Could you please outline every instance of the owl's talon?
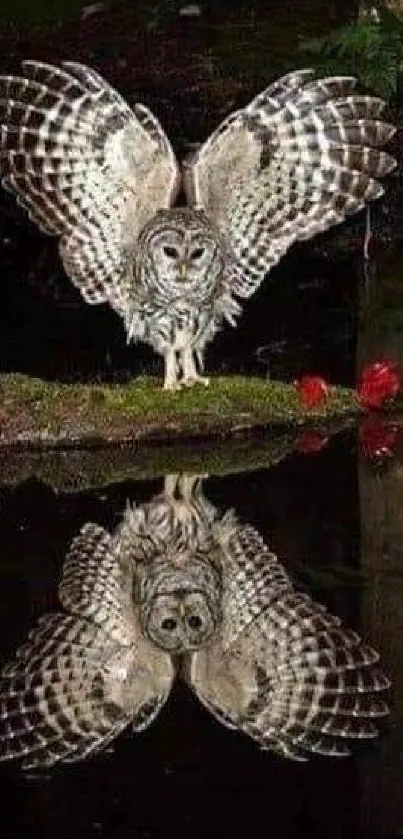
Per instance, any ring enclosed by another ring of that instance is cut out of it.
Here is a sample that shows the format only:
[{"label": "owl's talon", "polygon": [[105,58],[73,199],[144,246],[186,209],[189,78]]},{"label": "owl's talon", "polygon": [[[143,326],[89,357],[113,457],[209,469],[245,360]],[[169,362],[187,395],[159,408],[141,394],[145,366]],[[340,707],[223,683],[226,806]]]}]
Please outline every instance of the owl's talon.
[{"label": "owl's talon", "polygon": [[200,384],[206,387],[209,386],[210,382],[209,378],[197,375],[192,377],[193,378],[188,378],[182,381],[183,387],[191,388]]},{"label": "owl's talon", "polygon": [[173,382],[164,382],[163,389],[167,391],[176,392],[182,389],[182,383],[177,381]]}]

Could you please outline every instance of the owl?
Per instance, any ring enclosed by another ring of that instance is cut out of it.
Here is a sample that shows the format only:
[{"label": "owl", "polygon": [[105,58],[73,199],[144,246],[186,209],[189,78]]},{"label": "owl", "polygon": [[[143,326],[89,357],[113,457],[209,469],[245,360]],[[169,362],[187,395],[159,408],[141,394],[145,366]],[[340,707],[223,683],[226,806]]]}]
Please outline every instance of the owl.
[{"label": "owl", "polygon": [[44,616],[11,662],[3,669],[0,680],[0,760],[17,759],[25,769],[51,767],[61,761],[78,761],[105,747],[129,725],[137,732],[149,725],[166,702],[175,678],[181,679],[220,722],[253,738],[260,747],[295,760],[307,760],[311,754],[347,755],[354,740],[369,740],[378,734],[378,724],[389,711],[384,697],[390,683],[378,666],[379,655],[323,607],[296,590],[282,565],[254,528],[239,521],[232,510],[220,514],[204,495],[201,479],[189,476],[168,476],[163,492],[147,503],[128,507],[113,535],[94,523],[87,523],[74,540],[65,560],[59,594],[64,612]]},{"label": "owl", "polygon": [[[123,320],[128,341],[144,341],[165,359],[164,389],[175,389],[209,381],[202,376],[205,347],[225,322],[235,325],[243,301],[250,297],[294,242],[308,239],[338,223],[384,192],[378,180],[394,168],[394,159],[381,149],[395,130],[382,119],[384,104],[379,98],[356,93],[356,79],[344,76],[316,80],[311,69],[296,70],[276,81],[243,108],[229,115],[192,157],[179,166],[170,143],[157,119],[142,103],[131,106],[91,68],[69,61],[58,67],[36,61],[24,61],[22,76],[0,76],[0,165],[4,186],[14,191],[34,222],[46,233],[57,236],[63,268],[89,304],[108,303]],[[179,195],[184,195],[184,206],[175,205]]]}]

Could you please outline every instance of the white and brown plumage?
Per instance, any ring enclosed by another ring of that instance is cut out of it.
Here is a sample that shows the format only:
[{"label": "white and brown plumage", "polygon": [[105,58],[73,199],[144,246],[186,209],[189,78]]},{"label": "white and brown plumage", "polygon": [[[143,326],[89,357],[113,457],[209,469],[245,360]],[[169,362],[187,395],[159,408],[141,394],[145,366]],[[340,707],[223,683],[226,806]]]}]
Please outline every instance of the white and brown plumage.
[{"label": "white and brown plumage", "polygon": [[[394,167],[393,159],[378,148],[387,142],[395,129],[382,120],[384,103],[378,98],[356,94],[356,79],[342,76],[315,81],[312,70],[294,71],[271,85],[244,108],[230,115],[180,170],[170,144],[158,121],[145,106],[136,103],[132,108],[94,70],[68,61],[59,68],[35,61],[25,61],[23,77],[0,76],[0,163],[5,185],[12,188],[41,230],[60,237],[60,253],[65,270],[89,304],[108,303],[123,319],[129,340],[144,340],[165,358],[165,388],[174,388],[199,382],[205,347],[225,320],[233,324],[241,310],[240,301],[251,296],[271,269],[296,240],[308,239],[345,219],[384,191],[378,181]],[[188,206],[173,207],[182,183]]]},{"label": "white and brown plumage", "polygon": [[349,755],[353,741],[370,739],[377,735],[379,722],[388,712],[384,694],[390,684],[378,666],[379,656],[374,650],[363,644],[357,634],[342,627],[339,619],[306,595],[296,591],[285,570],[254,528],[231,520],[223,527],[221,539],[224,555],[222,618],[218,632],[210,644],[189,656],[185,663],[185,677],[200,700],[221,722],[254,738],[261,747],[295,760],[307,760],[312,753],[335,756]]},{"label": "white and brown plumage", "polygon": [[353,632],[342,628],[338,618],[294,588],[285,570],[254,528],[240,523],[231,510],[221,516],[203,494],[200,481],[187,477],[169,476],[164,492],[148,503],[128,508],[113,537],[97,525],[87,524],[74,541],[66,560],[59,595],[66,612],[44,617],[0,677],[0,759],[18,759],[28,768],[81,759],[106,745],[130,723],[137,732],[150,724],[167,699],[176,671],[203,703],[222,723],[250,735],[263,747],[293,759],[306,760],[311,754],[348,755],[353,741],[370,739],[377,735],[379,722],[388,712],[384,694],[390,684],[378,666],[379,656]]},{"label": "white and brown plumage", "polygon": [[138,731],[150,724],[168,697],[174,676],[174,669],[170,656],[154,645],[142,634],[132,600],[132,571],[118,562],[112,536],[101,527],[88,522],[74,540],[66,559],[58,597],[67,612],[45,615],[31,632],[25,645],[18,650],[16,658],[2,673],[0,683],[0,759],[18,758],[26,768],[51,766],[60,761],[74,761],[82,759],[106,745],[130,724]]}]

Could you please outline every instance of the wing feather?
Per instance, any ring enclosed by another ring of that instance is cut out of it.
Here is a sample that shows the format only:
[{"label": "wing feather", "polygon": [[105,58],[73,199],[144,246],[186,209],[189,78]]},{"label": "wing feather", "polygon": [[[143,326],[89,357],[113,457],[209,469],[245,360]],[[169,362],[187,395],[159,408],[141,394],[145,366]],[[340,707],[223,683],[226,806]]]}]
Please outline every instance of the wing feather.
[{"label": "wing feather", "polygon": [[62,604],[70,614],[51,614],[43,617],[17,652],[14,660],[4,667],[0,677],[0,760],[16,759],[27,769],[38,767],[51,767],[59,761],[77,761],[103,748],[131,723],[137,732],[150,724],[168,698],[174,675],[171,657],[155,647],[142,636],[132,604],[132,576],[128,569],[122,569],[117,558],[112,537],[101,527],[88,522],[74,540],[66,558],[59,593]]},{"label": "wing feather", "polygon": [[137,104],[131,109],[122,97],[93,70],[75,62],[65,62],[60,68],[38,61],[24,61],[23,66],[24,76],[0,76],[0,166],[5,187],[12,190],[33,220],[45,233],[60,236],[60,252],[65,269],[88,303],[108,303],[123,316],[127,310],[138,235],[146,223],[159,209],[169,207],[175,198],[179,183],[178,167],[170,144],[158,121],[145,106]]},{"label": "wing feather", "polygon": [[248,297],[256,290],[267,272],[276,263],[295,241],[307,239],[342,221],[382,194],[383,188],[377,179],[385,176],[395,165],[394,159],[379,148],[388,142],[395,129],[383,120],[384,103],[380,98],[355,94],[357,79],[348,76],[314,80],[310,69],[289,74],[271,85],[244,108],[229,116],[185,165],[185,187],[190,201],[205,210],[227,239],[234,258],[234,270],[228,275],[229,291],[240,297]]},{"label": "wing feather", "polygon": [[253,527],[239,525],[229,519],[222,532],[221,544],[226,557],[222,622],[219,636],[206,648],[193,653],[185,663],[184,676],[203,704],[225,725],[243,731],[265,748],[296,760],[306,760],[311,753],[339,756],[350,754],[351,741],[371,739],[379,733],[379,722],[389,713],[384,694],[391,684],[380,669],[378,653],[362,643],[357,634],[341,627],[341,621],[306,595],[296,591],[284,569]]}]

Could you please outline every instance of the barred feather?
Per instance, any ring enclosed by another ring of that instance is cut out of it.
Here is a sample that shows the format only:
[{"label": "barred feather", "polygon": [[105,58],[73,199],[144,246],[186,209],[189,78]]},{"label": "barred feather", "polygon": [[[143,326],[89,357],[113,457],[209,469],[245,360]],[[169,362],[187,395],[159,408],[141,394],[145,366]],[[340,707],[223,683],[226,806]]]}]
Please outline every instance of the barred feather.
[{"label": "barred feather", "polygon": [[[129,660],[123,661],[121,648],[98,628],[94,629],[84,621],[62,615],[52,615],[41,626],[37,637],[34,629],[27,644],[18,652],[16,661],[4,669],[0,682],[0,759],[21,758],[25,768],[52,765],[56,759],[79,759],[102,745],[129,723],[131,717],[117,697],[113,700],[111,686],[108,682],[107,663],[121,657],[121,666],[130,666]],[[72,635],[80,637],[75,644],[58,640]],[[56,629],[56,638],[52,638],[52,630]],[[123,653],[128,660],[128,652]]]},{"label": "barred feather", "polygon": [[377,180],[390,172],[396,163],[392,157],[377,147],[387,144],[395,129],[382,120],[384,104],[379,98],[354,94],[357,81],[347,76],[312,81],[310,70],[290,74],[272,85],[242,110],[230,116],[207,141],[187,167],[186,180],[189,199],[206,210],[219,228],[226,232],[237,262],[231,282],[231,293],[247,298],[255,291],[267,272],[297,240],[307,239],[342,221],[382,194],[383,188]]},{"label": "barred feather", "polygon": [[130,306],[130,290],[138,234],[146,222],[159,208],[169,206],[177,188],[178,175],[176,162],[170,145],[158,122],[144,106],[138,105],[131,109],[117,92],[95,72],[77,63],[67,62],[60,68],[34,61],[25,61],[23,67],[26,77],[0,76],[0,168],[4,174],[4,185],[16,192],[20,202],[44,232],[61,236],[60,251],[64,267],[87,301],[93,304],[107,302],[124,316]]},{"label": "barred feather", "polygon": [[117,554],[111,535],[101,527],[92,523],[87,523],[73,541],[64,563],[62,579],[59,588],[59,600],[68,613],[88,618],[107,632],[110,637],[125,645],[131,644],[133,606],[132,601],[132,573],[117,560]]},{"label": "barred feather", "polygon": [[233,523],[231,529],[224,530],[222,542],[226,557],[224,581],[223,617],[219,635],[208,647],[193,654],[185,663],[185,677],[203,704],[227,726],[239,729],[259,742],[260,746],[296,760],[306,760],[311,753],[339,756],[350,754],[351,741],[371,739],[379,733],[378,723],[389,713],[384,694],[391,684],[379,668],[379,656],[353,632],[342,628],[340,620],[306,595],[296,592],[284,569],[264,544],[258,533],[250,526],[242,527]]},{"label": "barred feather", "polygon": [[75,761],[103,748],[131,723],[136,731],[150,724],[167,699],[173,678],[173,666],[169,657],[152,646],[141,634],[132,604],[132,573],[120,567],[110,535],[97,525],[87,523],[74,541],[66,559],[60,590],[60,599],[71,615],[57,614],[44,616],[30,634],[27,641],[18,651],[14,660],[3,669],[0,679],[0,760],[18,759],[24,768],[53,766],[58,760]]}]

